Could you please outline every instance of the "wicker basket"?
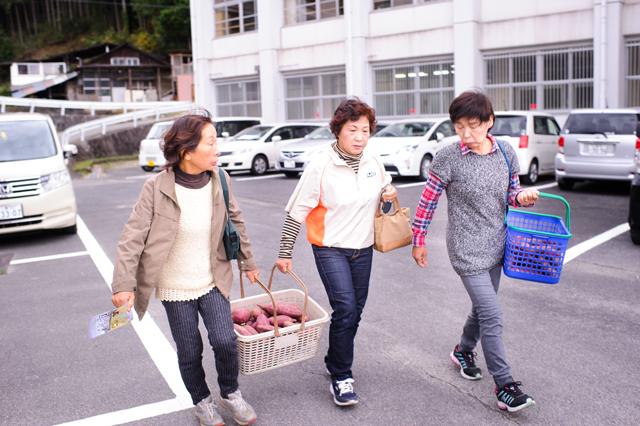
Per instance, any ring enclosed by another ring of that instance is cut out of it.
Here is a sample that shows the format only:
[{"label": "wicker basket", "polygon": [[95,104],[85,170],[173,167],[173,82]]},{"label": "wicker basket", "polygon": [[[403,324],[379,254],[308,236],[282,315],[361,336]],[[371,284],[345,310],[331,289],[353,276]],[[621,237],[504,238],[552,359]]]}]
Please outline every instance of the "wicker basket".
[{"label": "wicker basket", "polygon": [[[274,266],[268,286],[256,279],[259,285],[265,290],[265,294],[245,298],[241,275],[240,281],[241,287],[241,299],[231,301],[231,310],[242,308],[253,309],[259,304],[280,301],[293,303],[303,308],[302,323],[283,328],[277,326],[277,320],[274,323],[275,330],[251,336],[243,336],[236,332],[239,357],[239,364],[240,372],[244,375],[251,375],[286,366],[312,358],[317,352],[323,325],[329,320],[329,315],[321,306],[308,296],[306,287],[291,270],[286,271],[295,278],[302,287],[304,292],[296,289],[292,289],[273,292],[270,291],[275,265]],[[309,321],[304,322],[304,313],[309,316]],[[277,318],[277,311],[273,314]]]}]

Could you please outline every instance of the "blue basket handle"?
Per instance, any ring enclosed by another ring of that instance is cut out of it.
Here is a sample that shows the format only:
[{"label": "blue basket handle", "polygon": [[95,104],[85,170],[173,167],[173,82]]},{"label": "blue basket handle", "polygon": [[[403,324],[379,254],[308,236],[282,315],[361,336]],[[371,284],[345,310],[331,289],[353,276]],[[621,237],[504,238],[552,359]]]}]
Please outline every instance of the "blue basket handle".
[{"label": "blue basket handle", "polygon": [[565,206],[566,206],[565,223],[568,231],[571,233],[570,218],[570,206],[568,202],[562,197],[557,195],[547,193],[539,192],[539,196],[549,198],[556,199],[561,201],[564,202]]}]

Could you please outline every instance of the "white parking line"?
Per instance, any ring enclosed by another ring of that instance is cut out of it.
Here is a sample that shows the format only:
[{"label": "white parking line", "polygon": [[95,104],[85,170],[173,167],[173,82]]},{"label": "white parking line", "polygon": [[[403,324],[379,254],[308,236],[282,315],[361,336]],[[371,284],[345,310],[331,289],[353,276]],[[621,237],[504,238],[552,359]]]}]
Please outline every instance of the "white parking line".
[{"label": "white parking line", "polygon": [[535,189],[537,190],[549,188],[557,186],[557,182],[553,182],[551,183],[537,186],[527,187],[523,189]]},{"label": "white parking line", "polygon": [[613,228],[587,240],[572,247],[567,250],[565,256],[564,265],[587,251],[628,231],[630,228],[628,223],[624,223]]},{"label": "white parking line", "polygon": [[[153,361],[170,388],[177,397],[174,399],[104,414],[64,424],[62,425],[90,425],[111,426],[152,417],[193,407],[191,398],[185,387],[180,375],[177,358],[177,354],[148,312],[141,322],[134,311],[134,318],[132,325]],[[111,288],[111,283],[114,267],[106,254],[79,215],[77,218],[78,234],[107,285]]]},{"label": "white parking line", "polygon": [[418,186],[424,186],[425,184],[424,180],[423,182],[420,182],[408,184],[397,185],[396,188],[404,188]]},{"label": "white parking line", "polygon": [[44,261],[76,257],[82,256],[89,255],[89,251],[84,251],[80,252],[76,252],[56,255],[43,256],[39,257],[23,259],[15,260],[10,262],[10,265],[14,265],[30,263]]},{"label": "white parking line", "polygon": [[276,175],[261,176],[257,177],[245,178],[235,179],[235,181],[244,181],[255,180],[266,179],[283,177],[285,175],[283,174],[274,174]]},{"label": "white parking line", "polygon": [[131,176],[124,178],[128,180],[137,179],[148,179],[154,176],[155,175],[139,175],[137,176]]}]

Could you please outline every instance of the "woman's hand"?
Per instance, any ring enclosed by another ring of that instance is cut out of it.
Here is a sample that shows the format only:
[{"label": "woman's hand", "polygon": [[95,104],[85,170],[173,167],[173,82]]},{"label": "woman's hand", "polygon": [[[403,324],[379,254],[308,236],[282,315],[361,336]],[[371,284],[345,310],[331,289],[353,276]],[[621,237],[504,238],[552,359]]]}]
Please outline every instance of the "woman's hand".
[{"label": "woman's hand", "polygon": [[388,185],[382,195],[383,201],[387,201],[394,202],[397,200],[397,192],[396,188],[390,185]]},{"label": "woman's hand", "polygon": [[534,204],[538,199],[539,191],[534,189],[525,189],[518,193],[516,198],[518,202],[521,206],[528,206]]},{"label": "woman's hand", "polygon": [[253,286],[254,284],[255,286],[255,279],[258,278],[259,278],[259,270],[257,269],[253,269],[255,270],[247,271],[245,272],[245,276],[249,279]]},{"label": "woman's hand", "polygon": [[423,267],[427,266],[427,252],[426,247],[422,246],[414,246],[412,250],[412,255],[418,266]]},{"label": "woman's hand", "polygon": [[134,304],[134,299],[135,297],[133,292],[118,292],[112,296],[111,300],[115,307],[118,308],[128,302],[127,311],[130,311]]},{"label": "woman's hand", "polygon": [[291,270],[292,268],[292,259],[288,259],[278,258],[277,263],[276,261],[277,269],[280,271],[284,274],[287,273],[287,269]]}]

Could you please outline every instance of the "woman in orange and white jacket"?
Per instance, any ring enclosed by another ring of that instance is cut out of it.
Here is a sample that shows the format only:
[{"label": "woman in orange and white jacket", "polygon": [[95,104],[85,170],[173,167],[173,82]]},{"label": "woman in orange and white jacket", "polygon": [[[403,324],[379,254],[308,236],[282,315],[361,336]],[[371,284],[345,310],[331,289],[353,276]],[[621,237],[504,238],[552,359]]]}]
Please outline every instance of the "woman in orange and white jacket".
[{"label": "woman in orange and white jacket", "polygon": [[305,170],[286,208],[288,214],[284,224],[277,266],[282,273],[292,266],[292,249],[302,223],[306,221],[308,239],[312,246],[317,268],[333,309],[329,333],[329,349],[325,361],[327,371],[332,377],[331,393],[337,406],[357,404],[358,399],[353,387],[354,381],[351,369],[354,355],[354,340],[363,309],[367,299],[373,254],[374,230],[374,217],[380,200],[395,202],[398,192],[390,185],[391,177],[385,170],[380,158],[364,150],[370,136],[376,129],[375,111],[365,103],[356,98],[346,100],[339,105],[330,123],[330,128],[338,140],[310,162]]}]

